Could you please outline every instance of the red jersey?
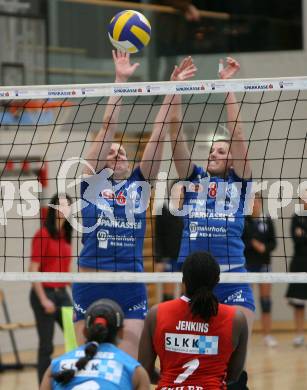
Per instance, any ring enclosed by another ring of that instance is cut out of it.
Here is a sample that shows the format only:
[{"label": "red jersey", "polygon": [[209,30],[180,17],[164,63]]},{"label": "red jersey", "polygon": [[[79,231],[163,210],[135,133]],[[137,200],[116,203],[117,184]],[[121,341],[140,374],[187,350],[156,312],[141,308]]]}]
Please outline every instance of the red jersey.
[{"label": "red jersey", "polygon": [[166,390],[217,390],[226,389],[225,381],[228,363],[233,350],[232,334],[233,322],[236,311],[234,307],[219,304],[217,316],[212,317],[207,324],[201,317],[192,315],[189,305],[189,299],[184,296],[178,299],[158,304],[155,332],[153,342],[155,350],[160,359],[161,374],[157,389]]},{"label": "red jersey", "polygon": [[[72,252],[71,254],[71,245],[65,239],[62,235],[58,239],[53,239],[50,235],[46,227],[41,227],[43,228],[39,229],[33,238],[32,242],[32,246],[31,261],[40,264],[39,272],[69,272],[70,268]],[[61,283],[57,282],[53,283],[49,282],[44,282],[46,283],[42,283],[44,287],[48,287],[57,288],[66,286],[69,283]]]}]

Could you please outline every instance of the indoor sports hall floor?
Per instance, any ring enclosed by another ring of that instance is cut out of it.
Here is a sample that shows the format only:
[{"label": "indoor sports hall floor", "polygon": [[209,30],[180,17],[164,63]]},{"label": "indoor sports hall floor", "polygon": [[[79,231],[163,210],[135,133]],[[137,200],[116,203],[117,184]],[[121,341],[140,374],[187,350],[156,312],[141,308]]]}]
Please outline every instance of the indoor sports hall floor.
[{"label": "indoor sports hall floor", "polygon": [[[296,349],[292,347],[291,342],[293,337],[292,333],[283,332],[273,334],[278,338],[279,346],[274,349],[270,349],[262,345],[262,336],[258,333],[252,336],[252,344],[248,360],[248,370],[250,379],[249,386],[250,390],[307,390],[307,347],[303,347]],[[33,368],[20,371],[6,371],[0,375],[0,388],[4,390],[32,390],[36,389],[36,372]],[[33,362],[35,358],[34,352],[29,352],[21,354],[23,361]],[[4,360],[8,361],[8,357],[4,356]]]}]

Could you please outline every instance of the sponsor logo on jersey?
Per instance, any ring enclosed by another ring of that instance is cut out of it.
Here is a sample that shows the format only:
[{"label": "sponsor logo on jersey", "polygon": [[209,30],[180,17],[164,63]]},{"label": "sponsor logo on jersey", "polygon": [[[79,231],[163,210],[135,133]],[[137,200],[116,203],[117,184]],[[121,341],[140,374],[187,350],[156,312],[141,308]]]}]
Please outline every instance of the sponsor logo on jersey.
[{"label": "sponsor logo on jersey", "polygon": [[102,191],[101,194],[103,198],[108,199],[113,199],[115,198],[115,194],[113,190],[109,189],[106,189]]},{"label": "sponsor logo on jersey", "polygon": [[190,214],[190,218],[200,218],[216,220],[221,220],[231,222],[235,222],[235,218],[233,214],[231,213],[217,213],[213,211],[209,210],[208,211],[192,210]]},{"label": "sponsor logo on jersey", "polygon": [[71,369],[76,370],[76,376],[86,376],[97,377],[99,374],[99,369],[101,361],[98,359],[93,359],[89,361],[84,370],[82,370],[78,371],[75,365],[77,361],[77,359],[65,359],[60,361],[60,370],[67,370]]},{"label": "sponsor logo on jersey", "polygon": [[86,310],[81,307],[80,304],[74,303],[74,307],[75,311],[80,312],[83,314],[87,313],[86,312]]},{"label": "sponsor logo on jersey", "polygon": [[104,218],[103,214],[99,217],[98,221],[99,225],[103,227],[113,228],[132,229],[134,230],[143,228],[142,227],[142,221],[135,222],[131,222],[124,220],[117,219],[113,220],[112,220],[105,218]]},{"label": "sponsor logo on jersey", "polygon": [[225,304],[230,303],[245,302],[246,300],[243,296],[243,292],[244,291],[240,290],[227,297],[224,301]]},{"label": "sponsor logo on jersey", "polygon": [[196,335],[188,334],[165,333],[165,350],[178,353],[195,354],[215,355],[218,354],[218,348],[219,336],[214,336]]},{"label": "sponsor logo on jersey", "polygon": [[102,197],[109,200],[115,200],[118,205],[121,206],[125,206],[127,201],[126,197],[123,192],[124,191],[121,191],[116,195],[114,191],[110,189],[106,189],[101,192]]},{"label": "sponsor logo on jersey", "polygon": [[144,317],[147,311],[147,300],[144,300],[138,303],[133,305],[134,306],[129,307],[128,311],[132,312],[139,311],[143,311],[144,313]]},{"label": "sponsor logo on jersey", "polygon": [[119,384],[122,376],[123,368],[123,364],[115,360],[97,359],[97,358],[89,361],[84,369],[80,370],[77,370],[76,365],[77,359],[64,359],[60,361],[60,371],[68,369],[72,369],[76,371],[75,376],[82,377],[99,377],[107,381]]},{"label": "sponsor logo on jersey", "polygon": [[197,238],[198,232],[198,222],[190,222],[189,226],[190,232],[190,238],[191,240],[195,240]]},{"label": "sponsor logo on jersey", "polygon": [[102,249],[106,249],[108,247],[109,231],[107,230],[99,230],[97,233],[98,247]]},{"label": "sponsor logo on jersey", "polygon": [[[115,358],[115,353],[113,352],[105,352],[107,351],[101,352],[102,351],[98,352],[97,352],[95,356],[97,358],[103,359],[107,359],[114,360]],[[83,350],[76,350],[74,354],[75,357],[79,359],[80,358],[85,356],[85,351]]]}]

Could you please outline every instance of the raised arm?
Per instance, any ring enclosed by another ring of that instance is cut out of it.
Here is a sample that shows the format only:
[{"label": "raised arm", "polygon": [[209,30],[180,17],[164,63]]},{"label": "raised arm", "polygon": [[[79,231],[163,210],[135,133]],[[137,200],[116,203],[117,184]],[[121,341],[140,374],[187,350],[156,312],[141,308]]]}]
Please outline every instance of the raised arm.
[{"label": "raised arm", "polygon": [[[251,166],[248,157],[248,146],[246,142],[241,119],[239,106],[234,93],[229,92],[226,99],[227,111],[227,127],[230,134],[230,151],[233,161],[233,168],[237,175],[242,178],[247,179],[251,179]],[[223,67],[223,60],[220,60],[220,64],[222,65],[221,70],[219,73],[221,79],[230,79],[237,73],[240,68],[239,63],[234,59],[230,57],[227,57],[226,62],[226,68]]]},{"label": "raised arm", "polygon": [[[177,97],[172,95],[165,96],[165,98],[156,117],[151,136],[146,146],[140,166],[142,173],[146,179],[155,179],[159,171],[161,163],[164,144],[169,121],[172,121],[173,114],[172,113],[173,108]],[[175,66],[174,70],[171,76],[171,81],[182,81],[187,80],[194,76],[197,70],[193,62],[191,57],[188,57],[183,60],[179,66]]]},{"label": "raised arm", "polygon": [[[182,99],[181,95],[175,95],[173,99],[169,114],[170,122],[170,137],[172,145],[173,155],[173,160],[175,164],[179,179],[184,179],[188,177],[192,174],[193,168],[194,166],[191,160],[191,152],[189,149],[183,134],[182,121]],[[175,75],[179,72],[183,64],[182,62],[174,71]],[[187,61],[189,63],[193,63],[192,59],[193,58],[189,57],[183,61]],[[195,67],[195,71],[197,70]]]},{"label": "raised arm", "polygon": [[[104,114],[102,128],[101,128],[91,146],[86,159],[91,166],[96,172],[102,170],[106,165],[107,157],[111,147],[118,124],[118,119],[122,102],[122,97],[113,96],[109,98]],[[128,78],[133,74],[139,65],[139,63],[131,64],[129,53],[113,50],[112,53],[114,62],[116,78],[115,79],[115,83],[122,83],[127,82]],[[92,175],[93,173],[89,167],[85,167],[83,173],[85,174]]]}]

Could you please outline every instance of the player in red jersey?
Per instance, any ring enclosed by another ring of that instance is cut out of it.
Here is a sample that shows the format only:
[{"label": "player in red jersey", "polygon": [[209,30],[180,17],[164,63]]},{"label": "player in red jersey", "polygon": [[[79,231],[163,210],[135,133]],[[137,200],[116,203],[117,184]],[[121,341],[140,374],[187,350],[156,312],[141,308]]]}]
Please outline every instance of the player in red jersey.
[{"label": "player in red jersey", "polygon": [[[162,390],[224,390],[233,382],[237,381],[243,369],[246,356],[248,333],[247,323],[244,314],[234,307],[220,304],[213,293],[213,289],[219,281],[220,269],[218,264],[210,254],[205,252],[196,252],[187,257],[183,265],[183,284],[184,294],[181,298],[158,304],[151,309],[146,318],[139,349],[139,360],[148,372],[152,383],[158,384],[157,389]],[[155,368],[155,360],[158,355],[161,369],[160,374]],[[246,383],[242,383],[240,389],[247,389]]]}]

